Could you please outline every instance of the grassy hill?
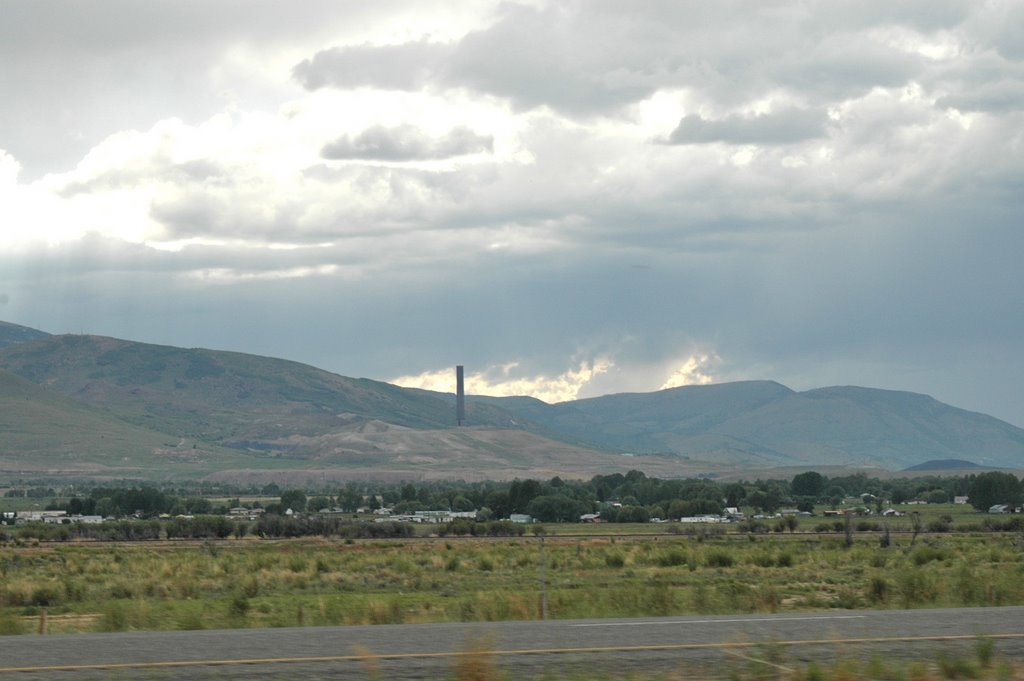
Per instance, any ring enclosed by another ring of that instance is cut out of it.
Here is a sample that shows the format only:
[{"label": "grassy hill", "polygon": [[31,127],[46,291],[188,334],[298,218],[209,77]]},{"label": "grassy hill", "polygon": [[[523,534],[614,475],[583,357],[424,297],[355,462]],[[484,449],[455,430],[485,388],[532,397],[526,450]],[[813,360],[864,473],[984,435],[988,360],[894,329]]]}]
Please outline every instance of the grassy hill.
[{"label": "grassy hill", "polygon": [[632,451],[672,453],[727,465],[752,466],[826,465],[904,467],[933,459],[965,459],[987,467],[1024,468],[1024,430],[988,416],[945,405],[923,394],[855,387],[831,387],[797,393],[775,382],[755,381],[703,386],[689,386],[650,393],[613,395],[552,405],[515,398],[487,398],[490,403],[519,414],[551,430],[561,430],[585,445],[603,448],[633,447]]},{"label": "grassy hill", "polygon": [[50,335],[44,332],[31,328],[10,323],[0,321],[0,348],[19,343],[44,338]]},{"label": "grassy hill", "polygon": [[167,475],[173,470],[182,477],[207,473],[217,468],[217,464],[233,453],[174,436],[158,433],[123,422],[105,410],[76,401],[40,387],[7,371],[0,370],[0,473],[12,475],[43,476],[106,475],[116,477]]},{"label": "grassy hill", "polygon": [[[344,377],[295,362],[238,353],[143,344],[104,337],[71,335],[57,336],[0,349],[0,366],[29,380],[79,400],[108,409],[130,423],[163,432],[170,432],[206,441],[259,448],[265,443],[296,435],[313,436],[373,419],[411,428],[427,429],[454,426],[454,409],[438,397],[376,381]],[[483,425],[506,425],[511,417],[487,406],[473,412],[474,422]]]},{"label": "grassy hill", "polygon": [[468,397],[470,428],[454,428],[454,396],[341,376],[295,362],[238,353],[169,347],[94,336],[33,334],[15,330],[6,337],[22,339],[0,348],[0,368],[9,372],[1,386],[4,463],[20,458],[23,468],[36,461],[51,467],[92,466],[102,469],[161,471],[189,475],[228,470],[248,476],[291,470],[323,479],[348,474],[364,477],[543,477],[549,473],[577,477],[636,468],[667,477],[722,472],[728,469],[765,470],[781,467],[873,466],[896,470],[935,459],[964,459],[986,467],[1024,468],[1024,431],[990,417],[954,408],[920,394],[841,386],[798,392],[771,381],[752,381],[606,396],[551,405],[532,398]]},{"label": "grassy hill", "polygon": [[[455,429],[452,398],[371,380],[347,378],[295,362],[238,353],[168,347],[102,337],[69,335],[48,337],[0,348],[0,366],[8,369],[4,399],[17,400],[19,391],[34,390],[35,408],[8,412],[7,427],[25,432],[12,440],[5,461],[21,460],[18,469],[26,469],[28,458],[46,459],[46,470],[55,470],[54,460],[79,463],[76,469],[117,470],[127,476],[146,469],[163,474],[170,464],[202,461],[203,466],[182,466],[183,477],[219,470],[230,476],[280,477],[286,469],[310,478],[402,476],[412,479],[443,476],[468,478],[565,475],[587,477],[603,469],[626,471],[635,466],[629,457],[592,451],[525,432],[511,414],[486,404],[468,405],[473,429]],[[664,475],[683,474],[676,460],[657,462]],[[108,431],[98,439],[90,436],[96,420]],[[60,437],[74,437],[74,447],[59,441]]]}]

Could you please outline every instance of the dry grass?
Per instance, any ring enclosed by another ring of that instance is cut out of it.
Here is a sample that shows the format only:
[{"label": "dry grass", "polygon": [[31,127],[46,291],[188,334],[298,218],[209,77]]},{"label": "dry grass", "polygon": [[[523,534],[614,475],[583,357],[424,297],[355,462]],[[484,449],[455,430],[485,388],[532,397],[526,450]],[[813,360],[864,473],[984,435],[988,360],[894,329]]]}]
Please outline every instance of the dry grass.
[{"label": "dry grass", "polygon": [[[277,542],[229,539],[211,546],[188,545],[157,551],[138,543],[112,548],[75,545],[0,548],[0,617],[12,633],[20,629],[9,622],[32,622],[46,609],[52,631],[234,627],[521,620],[539,617],[540,542],[532,537],[496,540],[477,539],[358,541],[350,544],[324,540]],[[842,548],[842,538],[790,534],[761,536],[665,536],[645,538],[546,538],[544,557],[549,614],[561,618],[803,611],[827,608],[887,608],[1024,604],[1024,554],[1011,535],[946,535],[883,548],[872,538],[860,538],[851,549]]]}]

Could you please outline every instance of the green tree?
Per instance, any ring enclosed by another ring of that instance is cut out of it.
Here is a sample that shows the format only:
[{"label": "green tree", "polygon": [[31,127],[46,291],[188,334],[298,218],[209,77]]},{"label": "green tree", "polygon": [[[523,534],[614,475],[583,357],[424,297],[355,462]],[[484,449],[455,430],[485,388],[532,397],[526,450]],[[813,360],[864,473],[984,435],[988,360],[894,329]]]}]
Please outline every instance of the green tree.
[{"label": "green tree", "polygon": [[628,522],[633,523],[644,523],[649,521],[650,517],[648,510],[641,506],[623,506],[619,511],[616,521],[622,523]]},{"label": "green tree", "polygon": [[540,482],[530,479],[521,481],[515,479],[511,484],[509,490],[509,500],[512,512],[522,513],[527,512],[527,508],[530,502],[541,493]]},{"label": "green tree", "polygon": [[323,509],[330,509],[333,505],[332,499],[328,496],[315,496],[308,500],[307,505],[307,509],[314,512]]},{"label": "green tree", "polygon": [[586,512],[586,508],[581,502],[566,496],[560,495],[545,495],[534,497],[526,507],[526,513],[543,522],[573,522],[578,521],[580,515]]},{"label": "green tree", "polygon": [[745,498],[747,493],[746,487],[739,483],[731,483],[726,485],[724,490],[726,501],[726,506],[731,507],[739,507]]},{"label": "green tree", "polygon": [[212,503],[207,499],[199,497],[191,497],[185,500],[185,505],[189,512],[189,513],[197,515],[204,514],[210,514],[212,510]]},{"label": "green tree", "polygon": [[487,495],[484,505],[491,509],[494,517],[499,519],[504,518],[508,518],[513,511],[508,492],[494,491]]},{"label": "green tree", "polygon": [[290,509],[297,513],[306,512],[307,498],[305,493],[300,490],[287,490],[281,494],[280,499],[281,506],[285,509]]},{"label": "green tree", "polygon": [[455,512],[467,512],[475,510],[474,503],[464,496],[458,495],[452,500],[451,509]]},{"label": "green tree", "polygon": [[968,492],[969,502],[977,510],[988,510],[992,505],[1002,504],[1015,505],[1020,503],[1022,494],[1021,481],[1015,476],[1009,473],[994,471],[979,474],[975,479]]},{"label": "green tree", "polygon": [[792,496],[805,497],[811,497],[816,498],[821,497],[824,491],[826,480],[820,473],[813,471],[809,471],[795,475],[790,486]]},{"label": "green tree", "polygon": [[763,490],[755,490],[746,495],[746,503],[758,510],[766,511],[769,503],[768,496]]}]

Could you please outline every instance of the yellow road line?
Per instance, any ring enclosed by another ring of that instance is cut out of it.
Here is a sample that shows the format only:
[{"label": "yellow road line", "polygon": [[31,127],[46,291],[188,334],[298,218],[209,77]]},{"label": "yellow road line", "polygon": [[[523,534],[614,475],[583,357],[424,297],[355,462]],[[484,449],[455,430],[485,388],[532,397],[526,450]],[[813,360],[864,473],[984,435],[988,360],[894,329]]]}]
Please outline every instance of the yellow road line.
[{"label": "yellow road line", "polygon": [[769,661],[756,658],[745,655],[737,651],[729,649],[724,649],[722,653],[744,660],[769,666],[792,674],[795,670],[791,668],[775,663]]},{"label": "yellow road line", "polygon": [[[499,650],[396,653],[367,653],[347,655],[191,660],[140,662],[122,662],[58,665],[47,665],[12,667],[0,667],[0,673],[110,669],[176,668],[183,667],[332,662],[426,658],[456,658],[483,655],[507,656],[584,653],[660,651],[677,650],[702,650],[750,648],[760,646],[765,642],[741,642],[660,644],[625,646],[608,646],[561,648],[542,648]],[[928,636],[869,637],[837,639],[817,639],[782,641],[772,641],[773,645],[792,646],[856,644],[893,642],[911,642],[976,640],[982,635],[932,635]],[[984,634],[985,639],[1015,639],[1024,638],[1024,633],[1008,633],[1004,634]]]}]

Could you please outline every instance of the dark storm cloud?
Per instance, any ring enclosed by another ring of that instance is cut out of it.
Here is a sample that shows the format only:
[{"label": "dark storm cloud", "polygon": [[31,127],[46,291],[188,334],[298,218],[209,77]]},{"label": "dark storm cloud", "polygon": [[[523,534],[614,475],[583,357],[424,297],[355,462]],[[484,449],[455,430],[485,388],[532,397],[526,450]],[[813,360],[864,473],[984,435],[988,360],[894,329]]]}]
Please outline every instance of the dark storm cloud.
[{"label": "dark storm cloud", "polygon": [[596,24],[582,27],[574,24],[574,16],[561,9],[538,10],[512,5],[504,6],[501,18],[487,29],[470,33],[454,45],[418,42],[397,45],[340,47],[324,50],[295,66],[293,75],[307,90],[324,87],[353,88],[369,86],[385,89],[413,90],[424,87],[463,88],[507,98],[520,110],[547,104],[557,109],[576,112],[595,112],[628,104],[652,93],[656,87],[648,77],[619,67],[617,61],[626,55],[618,51],[613,59],[605,50],[587,44],[586,36],[613,29],[619,18],[597,13]]},{"label": "dark storm cloud", "polygon": [[[1021,204],[1024,186],[1020,149],[1023,39],[1014,4],[928,0],[901,2],[612,2],[507,4],[467,13],[453,30],[424,29],[420,4],[396,20],[392,4],[323,2],[296,9],[285,2],[13,2],[0,32],[0,146],[25,163],[30,179],[10,180],[12,162],[0,165],[0,216],[4,225],[45,215],[55,227],[47,247],[16,238],[17,252],[0,247],[0,285],[12,320],[53,331],[88,330],[155,342],[218,347],[298,359],[340,372],[386,379],[464,362],[483,371],[517,361],[528,375],[558,375],[578,361],[608,355],[617,365],[594,390],[655,389],[670,366],[702,347],[723,357],[715,379],[772,378],[802,389],[837,382],[916,390],[1023,423],[1021,339],[1024,334]],[[68,174],[27,185],[40,160],[52,156]],[[79,238],[92,229],[111,236]]]},{"label": "dark storm cloud", "polygon": [[1017,61],[1024,61],[1024,7],[1018,3],[1008,3],[1006,13],[1000,22],[993,40],[998,52],[1007,59]]},{"label": "dark storm cloud", "polygon": [[862,94],[876,87],[896,87],[906,84],[923,73],[924,58],[892,47],[864,42],[864,36],[851,34],[835,36],[817,43],[808,45],[802,50],[788,49],[785,55],[766,64],[764,74],[768,82],[784,85],[821,101],[834,101]]},{"label": "dark storm cloud", "polygon": [[[199,181],[180,184],[174,192],[153,200],[148,215],[165,229],[162,239],[170,241],[200,237],[239,239],[260,243],[264,241],[298,244],[314,244],[337,239],[354,239],[385,236],[397,233],[413,233],[421,229],[432,211],[463,200],[485,180],[488,170],[471,167],[450,171],[425,170],[361,164],[341,167],[311,166],[302,173],[306,195],[279,194],[266,178],[226,173],[216,182]],[[336,200],[336,196],[349,194],[354,200]],[[480,226],[479,220],[473,220],[473,226]],[[446,136],[444,144],[452,144]],[[457,133],[453,139],[463,139]]]},{"label": "dark storm cloud", "polygon": [[371,87],[408,90],[462,88],[507,99],[517,111],[546,106],[570,116],[612,115],[666,87],[691,88],[727,107],[773,92],[781,83],[820,103],[858,94],[877,86],[898,86],[921,73],[923,58],[875,41],[866,41],[860,31],[889,26],[906,26],[929,32],[956,25],[966,11],[961,2],[940,3],[934,11],[915,3],[895,10],[879,5],[843,5],[834,12],[799,12],[785,5],[768,4],[749,7],[749,21],[737,22],[734,6],[641,4],[641,10],[624,13],[620,5],[605,3],[588,4],[586,11],[558,4],[540,9],[507,4],[490,27],[469,33],[453,44],[414,42],[394,45],[337,47],[322,51],[294,67],[294,76],[306,89]]},{"label": "dark storm cloud", "polygon": [[[448,86],[461,86],[507,98],[519,109],[528,109],[547,104],[557,110],[579,113],[601,112],[643,99],[657,89],[649,79],[633,70],[633,63],[639,55],[622,44],[620,14],[615,20],[600,11],[586,18],[558,7],[541,10],[508,5],[502,18],[488,29],[471,33],[461,40],[439,76]],[[588,43],[600,35],[616,45]],[[610,49],[615,55],[613,60],[606,51]]]},{"label": "dark storm cloud", "polygon": [[456,127],[440,137],[431,137],[418,127],[411,125],[401,125],[396,127],[374,126],[354,136],[344,136],[324,146],[321,153],[324,158],[332,160],[351,159],[389,161],[436,160],[471,154],[490,152],[493,148],[493,137],[476,134],[473,130],[463,126]]},{"label": "dark storm cloud", "polygon": [[936,100],[936,106],[953,108],[965,112],[979,112],[1006,113],[1016,111],[1024,111],[1024,81],[1004,81],[966,88],[961,92],[941,97]]},{"label": "dark storm cloud", "polygon": [[790,110],[776,113],[751,116],[734,115],[718,120],[707,120],[696,114],[685,116],[674,131],[669,135],[668,142],[672,144],[685,144],[719,142],[734,144],[788,144],[825,136],[827,116],[821,111]]},{"label": "dark storm cloud", "polygon": [[[64,310],[51,296],[60,292],[66,297],[83,296],[81,316],[88,317],[90,309],[110,301],[90,300],[86,293],[92,286],[103,286],[109,297],[148,298],[155,305],[161,305],[170,291],[202,288],[209,285],[222,286],[237,295],[240,289],[259,281],[278,282],[294,279],[310,279],[310,286],[323,286],[325,282],[361,272],[373,264],[367,253],[348,244],[292,248],[275,251],[231,245],[192,245],[173,252],[91,234],[77,242],[23,254],[16,259],[0,256],[0,289],[9,282],[11,291],[20,293],[19,299],[29,300],[34,297],[33,291],[51,291],[49,301]],[[107,280],[123,281],[134,278],[141,282],[118,293],[117,287]],[[214,314],[215,305],[210,304],[210,314]]]},{"label": "dark storm cloud", "polygon": [[420,89],[427,83],[440,63],[450,52],[449,46],[422,42],[378,46],[368,45],[327,49],[319,52],[311,59],[304,60],[294,67],[293,75],[305,89],[313,90],[328,86],[339,88],[355,88],[368,86],[381,89],[412,90]]}]

